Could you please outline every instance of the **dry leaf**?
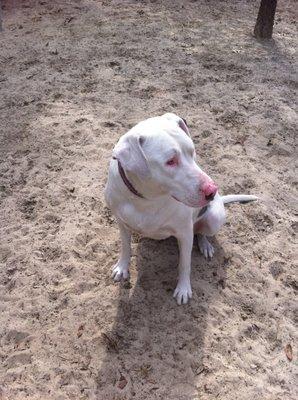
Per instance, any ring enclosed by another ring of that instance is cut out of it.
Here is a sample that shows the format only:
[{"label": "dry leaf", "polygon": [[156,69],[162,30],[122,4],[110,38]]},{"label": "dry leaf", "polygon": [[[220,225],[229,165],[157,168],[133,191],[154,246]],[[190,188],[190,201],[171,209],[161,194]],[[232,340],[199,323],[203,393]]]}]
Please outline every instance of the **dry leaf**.
[{"label": "dry leaf", "polygon": [[119,389],[124,389],[127,384],[127,382],[126,378],[122,375],[121,374],[120,379],[118,385],[117,385]]},{"label": "dry leaf", "polygon": [[289,361],[292,361],[293,359],[293,352],[291,344],[287,344],[285,348],[285,352],[287,357]]},{"label": "dry leaf", "polygon": [[81,324],[78,329],[77,334],[77,336],[78,338],[82,336],[84,328],[84,324]]}]

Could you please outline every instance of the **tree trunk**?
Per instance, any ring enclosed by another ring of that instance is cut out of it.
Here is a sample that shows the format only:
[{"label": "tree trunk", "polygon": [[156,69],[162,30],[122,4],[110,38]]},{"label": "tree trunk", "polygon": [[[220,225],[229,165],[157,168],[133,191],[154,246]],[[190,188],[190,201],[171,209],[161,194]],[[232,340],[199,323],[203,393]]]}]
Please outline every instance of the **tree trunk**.
[{"label": "tree trunk", "polygon": [[0,1],[0,32],[2,32],[2,5],[1,0]]},{"label": "tree trunk", "polygon": [[256,24],[254,30],[254,36],[258,38],[265,39],[270,39],[272,36],[275,12],[276,10],[277,0],[261,0],[261,2],[259,10]]}]

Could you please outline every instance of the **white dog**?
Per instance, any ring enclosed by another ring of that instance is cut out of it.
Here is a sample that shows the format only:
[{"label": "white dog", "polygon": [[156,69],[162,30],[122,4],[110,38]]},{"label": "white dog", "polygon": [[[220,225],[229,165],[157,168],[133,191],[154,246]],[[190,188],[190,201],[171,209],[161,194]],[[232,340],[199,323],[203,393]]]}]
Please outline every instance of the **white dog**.
[{"label": "white dog", "polygon": [[113,158],[110,163],[108,180],[105,192],[106,201],[116,218],[119,225],[122,244],[120,258],[113,270],[112,276],[115,281],[128,278],[131,253],[131,232],[137,232],[143,236],[155,239],[163,239],[173,236],[177,237],[180,252],[178,284],[174,292],[178,304],[186,304],[192,296],[190,280],[191,262],[191,256],[194,234],[198,234],[198,243],[200,250],[206,258],[213,256],[214,250],[206,237],[215,235],[225,222],[225,213],[224,204],[237,201],[242,202],[257,200],[256,196],[242,195],[219,196],[217,187],[210,177],[200,169],[196,162],[196,157],[194,145],[190,137],[186,121],[174,114],[167,114],[142,121],[120,138],[113,151]]}]

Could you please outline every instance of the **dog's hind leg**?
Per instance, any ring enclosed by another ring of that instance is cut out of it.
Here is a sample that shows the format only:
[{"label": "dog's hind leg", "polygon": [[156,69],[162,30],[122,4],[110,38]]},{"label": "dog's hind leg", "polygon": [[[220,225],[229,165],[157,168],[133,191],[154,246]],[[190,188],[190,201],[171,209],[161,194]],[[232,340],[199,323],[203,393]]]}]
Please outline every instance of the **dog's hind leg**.
[{"label": "dog's hind leg", "polygon": [[225,223],[226,215],[223,202],[220,196],[216,195],[215,199],[210,203],[206,211],[194,224],[194,233],[197,237],[197,243],[201,253],[207,258],[211,258],[214,253],[214,249],[206,237],[214,236]]},{"label": "dog's hind leg", "polygon": [[200,251],[204,256],[206,259],[211,258],[213,257],[214,253],[214,248],[212,244],[210,243],[205,235],[198,234],[196,235],[197,241],[197,245]]}]

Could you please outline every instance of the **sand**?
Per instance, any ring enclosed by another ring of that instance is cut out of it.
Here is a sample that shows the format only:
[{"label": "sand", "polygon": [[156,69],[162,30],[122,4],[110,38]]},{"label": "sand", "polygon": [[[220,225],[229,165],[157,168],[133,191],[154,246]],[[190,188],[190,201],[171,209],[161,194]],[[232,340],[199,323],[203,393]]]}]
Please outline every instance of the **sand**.
[{"label": "sand", "polygon": [[[296,328],[297,258],[295,236],[297,229],[297,175],[294,168],[297,121],[295,106],[297,83],[295,1],[279,1],[273,42],[258,42],[251,35],[260,3],[255,1],[16,1],[3,1],[3,31],[0,37],[0,161],[0,223],[1,227],[0,264],[0,399],[63,400],[156,400],[287,400],[297,398],[297,332]],[[162,241],[134,238],[130,283],[114,284],[109,276],[119,254],[119,235],[114,219],[105,205],[103,194],[111,151],[117,139],[138,121],[165,112],[175,112],[187,120],[201,165],[219,185],[222,194],[247,192],[262,198],[257,204],[229,206],[227,223],[213,242],[217,250],[212,261],[206,261],[194,245],[192,260],[193,299],[189,305],[178,307],[172,297],[177,277],[178,250],[175,239]]]}]

